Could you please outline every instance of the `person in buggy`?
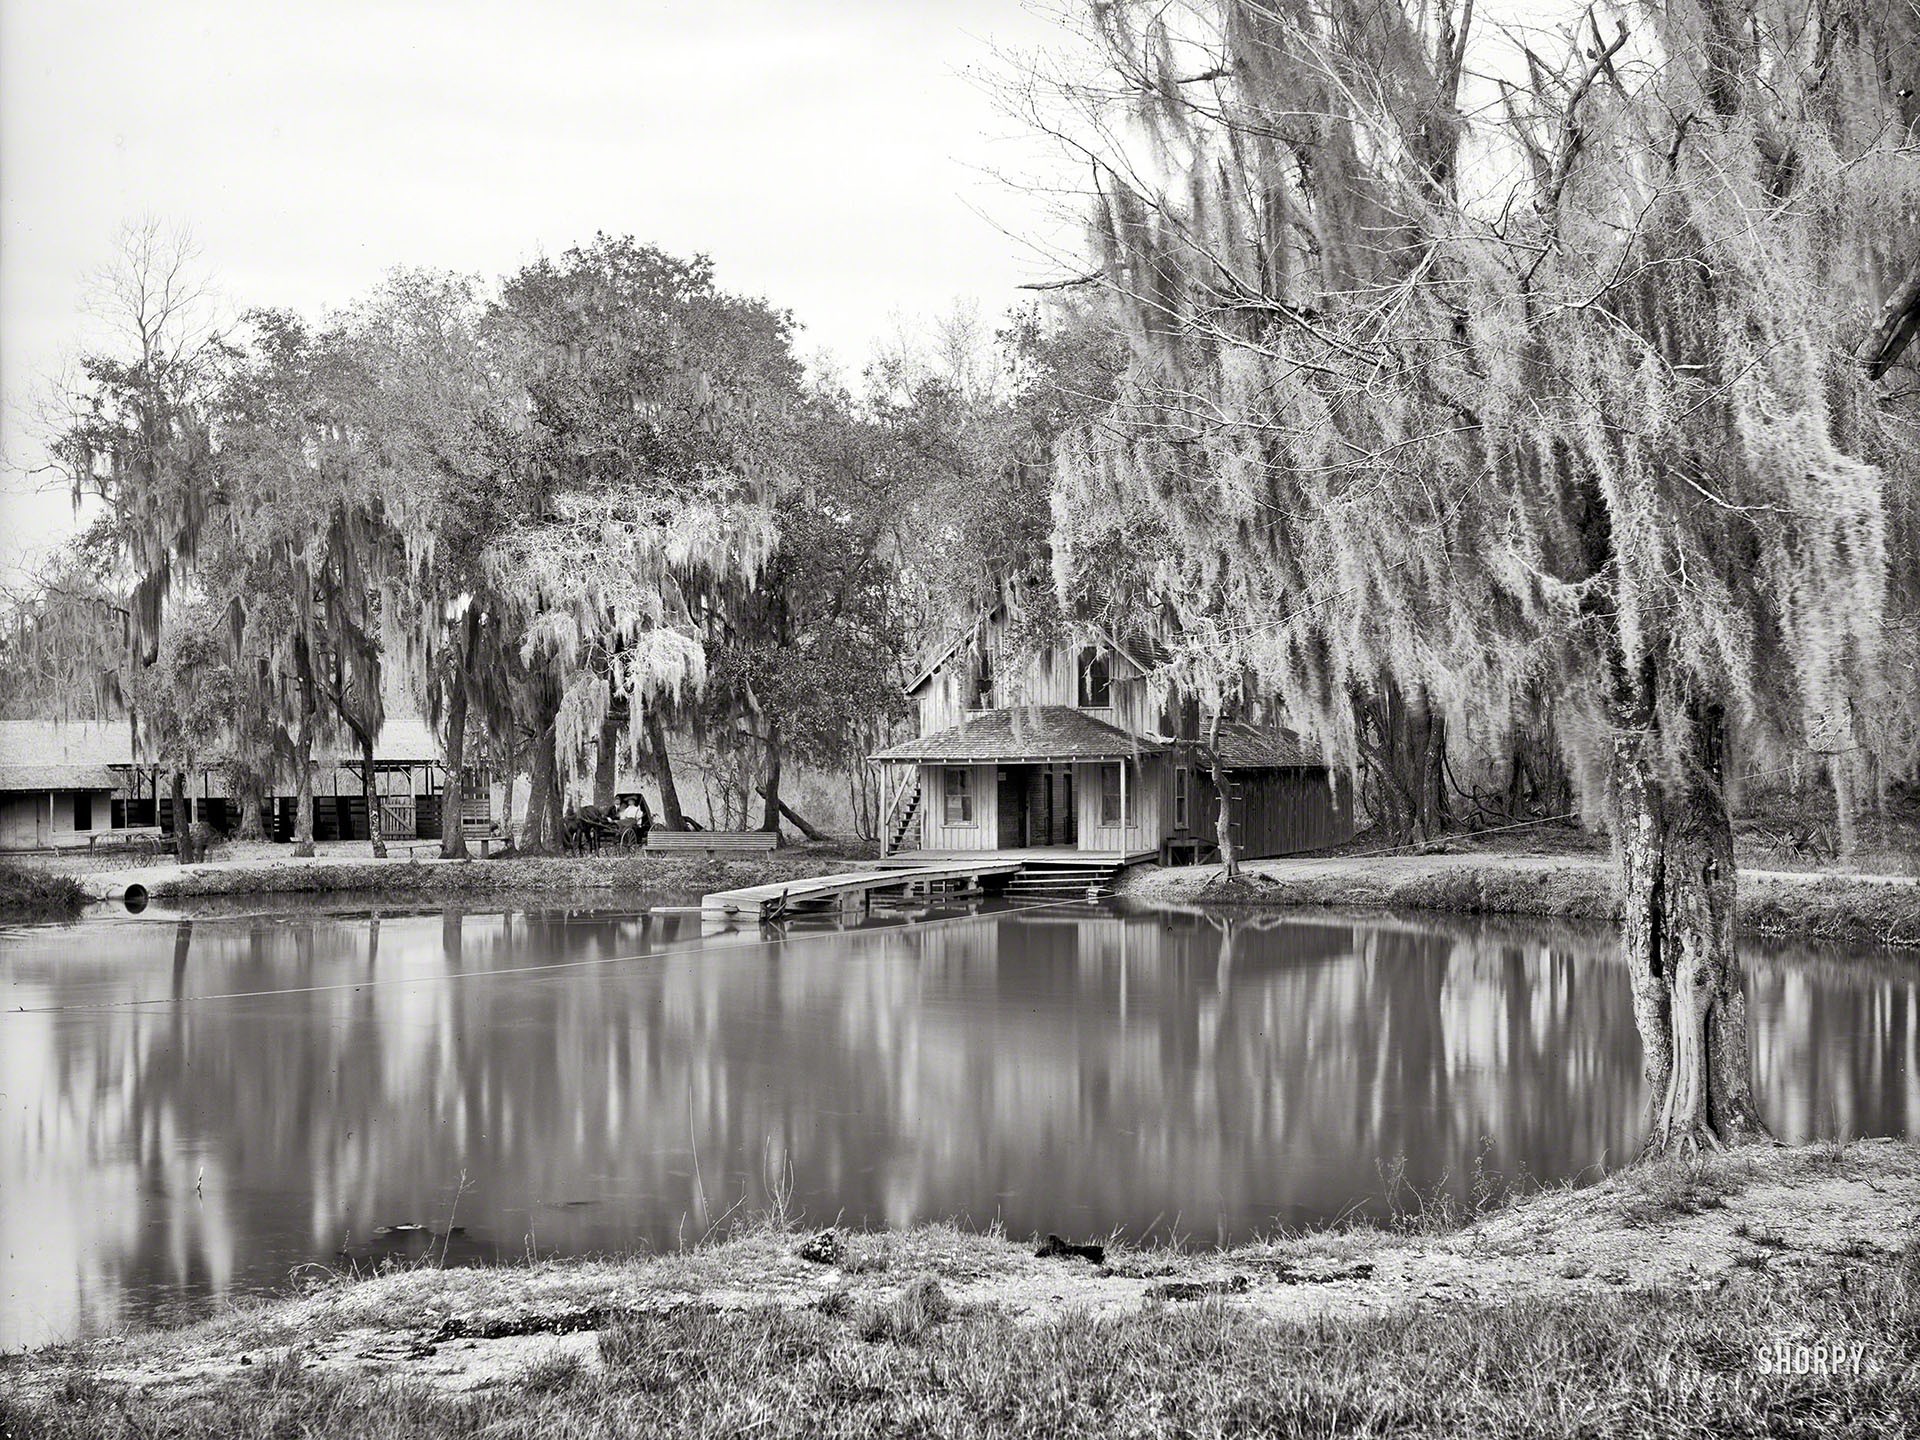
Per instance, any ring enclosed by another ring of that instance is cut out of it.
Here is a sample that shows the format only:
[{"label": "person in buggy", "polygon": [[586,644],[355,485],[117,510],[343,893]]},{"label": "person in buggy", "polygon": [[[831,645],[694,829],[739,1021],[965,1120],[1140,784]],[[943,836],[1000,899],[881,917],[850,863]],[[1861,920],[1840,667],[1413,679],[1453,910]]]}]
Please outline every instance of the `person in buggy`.
[{"label": "person in buggy", "polygon": [[638,791],[618,797],[615,816],[618,826],[618,842],[621,847],[643,847],[653,823],[652,815],[644,795]]}]

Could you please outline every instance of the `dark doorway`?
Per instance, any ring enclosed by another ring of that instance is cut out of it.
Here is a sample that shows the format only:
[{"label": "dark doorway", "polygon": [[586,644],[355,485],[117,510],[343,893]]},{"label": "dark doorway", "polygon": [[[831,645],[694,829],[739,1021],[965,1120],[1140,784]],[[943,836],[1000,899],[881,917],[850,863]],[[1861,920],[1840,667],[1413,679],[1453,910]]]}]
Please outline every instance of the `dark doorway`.
[{"label": "dark doorway", "polygon": [[996,790],[999,849],[1012,849],[1077,844],[1072,766],[1025,764],[998,767]]}]

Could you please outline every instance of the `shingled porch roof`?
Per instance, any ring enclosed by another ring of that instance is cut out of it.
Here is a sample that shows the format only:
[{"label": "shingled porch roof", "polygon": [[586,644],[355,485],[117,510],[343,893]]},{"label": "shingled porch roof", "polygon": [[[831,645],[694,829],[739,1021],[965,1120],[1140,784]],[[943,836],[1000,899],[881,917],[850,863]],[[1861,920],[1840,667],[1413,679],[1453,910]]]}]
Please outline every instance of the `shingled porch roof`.
[{"label": "shingled porch roof", "polygon": [[1165,746],[1138,737],[1067,706],[1022,706],[983,712],[948,730],[881,750],[870,758],[881,761],[920,761],[934,763],[967,763],[997,761],[1113,761],[1163,753]]}]

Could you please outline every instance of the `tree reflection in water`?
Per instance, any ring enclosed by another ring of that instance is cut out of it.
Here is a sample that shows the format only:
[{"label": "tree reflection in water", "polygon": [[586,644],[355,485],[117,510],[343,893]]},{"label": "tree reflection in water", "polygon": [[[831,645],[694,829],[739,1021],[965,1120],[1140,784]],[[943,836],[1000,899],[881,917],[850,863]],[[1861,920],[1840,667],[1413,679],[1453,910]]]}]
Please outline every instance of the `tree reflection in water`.
[{"label": "tree reflection in water", "polygon": [[[699,1238],[709,1219],[766,1205],[770,1177],[788,1175],[807,1215],[871,1225],[950,1217],[1011,1229],[1232,1239],[1380,1204],[1383,1166],[1402,1158],[1411,1185],[1465,1192],[1478,1150],[1498,1174],[1554,1180],[1632,1153],[1644,1105],[1625,974],[1606,930],[1488,924],[1338,923],[1186,912],[988,916],[961,923],[715,944],[687,916],[389,911],[13,931],[0,942],[0,1208],[0,1344],[14,1346],[283,1282],[293,1265],[447,1249],[454,1261],[667,1246]],[[1920,1111],[1913,971],[1906,964],[1765,948],[1749,952],[1755,1060],[1764,1112],[1782,1134],[1913,1133]],[[460,1235],[440,1241],[461,1173]]]}]

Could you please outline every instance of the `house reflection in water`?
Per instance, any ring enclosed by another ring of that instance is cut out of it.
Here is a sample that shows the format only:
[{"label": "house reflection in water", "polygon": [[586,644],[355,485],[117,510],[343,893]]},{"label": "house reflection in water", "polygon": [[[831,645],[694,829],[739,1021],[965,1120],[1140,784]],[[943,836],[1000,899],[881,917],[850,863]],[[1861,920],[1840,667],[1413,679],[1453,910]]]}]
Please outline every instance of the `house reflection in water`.
[{"label": "house reflection in water", "polygon": [[[937,925],[703,943],[694,917],[451,912],[101,924],[81,952],[61,930],[18,930],[0,940],[0,1206],[0,1345],[13,1347],[284,1283],[295,1265],[447,1249],[453,1261],[670,1247],[764,1204],[782,1176],[809,1219],[875,1225],[945,1218],[1038,1231],[1233,1239],[1381,1203],[1383,1167],[1403,1158],[1408,1184],[1465,1191],[1479,1150],[1495,1172],[1553,1181],[1633,1151],[1644,1101],[1625,974],[1606,930],[1306,922],[1185,912],[1055,918],[1015,913]],[[1786,1134],[1914,1133],[1920,1112],[1912,967],[1768,949],[1748,955],[1762,1109]]]}]

